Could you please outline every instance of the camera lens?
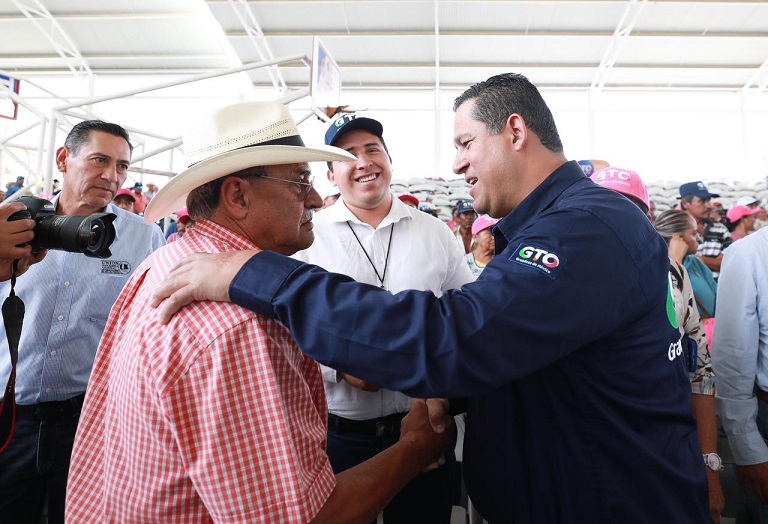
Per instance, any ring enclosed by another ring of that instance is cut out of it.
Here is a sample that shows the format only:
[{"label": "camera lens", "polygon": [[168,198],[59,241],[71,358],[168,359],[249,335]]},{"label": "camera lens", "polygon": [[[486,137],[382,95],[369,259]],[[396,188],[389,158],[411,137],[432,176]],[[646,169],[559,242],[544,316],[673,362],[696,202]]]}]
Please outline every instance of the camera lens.
[{"label": "camera lens", "polygon": [[112,223],[117,216],[111,213],[97,213],[87,216],[67,216],[59,215],[47,217],[39,221],[35,230],[35,237],[34,242],[42,249],[50,249],[81,253],[91,257],[100,258],[107,258],[111,256],[109,247],[115,238],[115,230]]},{"label": "camera lens", "polygon": [[87,225],[90,229],[89,234],[89,241],[85,253],[86,254],[92,253],[94,257],[107,258],[111,256],[109,248],[115,237],[115,231],[112,222],[117,216],[110,213],[100,213],[102,214],[93,215],[86,217]]},{"label": "camera lens", "polygon": [[25,196],[18,199],[28,208],[10,215],[8,221],[30,218],[35,220],[34,238],[31,244],[33,252],[37,252],[43,249],[52,249],[85,254],[87,256],[97,258],[109,258],[111,254],[109,248],[116,235],[113,223],[117,216],[112,213],[96,213],[88,216],[66,215],[56,215],[53,204],[49,200],[33,197]]}]

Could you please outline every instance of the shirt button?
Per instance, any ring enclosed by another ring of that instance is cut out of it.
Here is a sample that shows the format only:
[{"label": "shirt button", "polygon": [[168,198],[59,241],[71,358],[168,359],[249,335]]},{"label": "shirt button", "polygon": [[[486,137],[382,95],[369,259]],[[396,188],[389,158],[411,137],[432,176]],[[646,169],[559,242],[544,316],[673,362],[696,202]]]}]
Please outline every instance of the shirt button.
[{"label": "shirt button", "polygon": [[50,352],[51,356],[54,356],[58,353],[56,352],[58,351],[54,350]]},{"label": "shirt button", "polygon": [[50,393],[51,392],[51,388],[46,388],[46,393]]},{"label": "shirt button", "polygon": [[70,286],[70,281],[65,281],[64,284],[66,287]]},{"label": "shirt button", "polygon": [[62,315],[60,315],[57,317],[59,321],[63,321],[64,320],[64,316]]}]

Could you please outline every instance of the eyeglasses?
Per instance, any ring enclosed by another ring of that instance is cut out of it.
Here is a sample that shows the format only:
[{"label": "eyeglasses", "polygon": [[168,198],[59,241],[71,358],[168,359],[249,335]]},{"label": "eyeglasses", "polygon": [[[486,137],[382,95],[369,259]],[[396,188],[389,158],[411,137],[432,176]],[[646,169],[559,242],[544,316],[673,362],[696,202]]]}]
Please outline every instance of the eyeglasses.
[{"label": "eyeglasses", "polygon": [[314,176],[305,177],[301,177],[301,178],[309,181],[305,182],[301,182],[283,179],[274,177],[270,177],[265,175],[258,175],[255,177],[259,178],[273,180],[291,184],[298,186],[303,193],[299,195],[305,197],[310,193],[314,186]]}]

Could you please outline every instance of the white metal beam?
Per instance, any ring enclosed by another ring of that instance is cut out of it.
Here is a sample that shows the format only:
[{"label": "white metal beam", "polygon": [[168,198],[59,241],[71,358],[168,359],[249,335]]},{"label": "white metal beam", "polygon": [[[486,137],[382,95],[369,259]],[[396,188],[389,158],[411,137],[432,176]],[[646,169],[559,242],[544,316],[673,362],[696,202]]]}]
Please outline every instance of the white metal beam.
[{"label": "white metal beam", "polygon": [[59,55],[65,60],[70,71],[78,78],[82,80],[88,80],[92,73],[88,64],[83,58],[79,51],[70,38],[60,25],[56,19],[39,0],[11,0],[16,7],[24,14],[50,43]]},{"label": "white metal beam", "polygon": [[[432,110],[433,118],[433,137],[440,137],[442,124],[441,115],[442,114],[440,101],[441,93],[441,78],[440,74],[442,65],[440,51],[440,35],[441,37],[439,10],[439,4],[438,0],[433,0],[434,32],[434,46],[435,52],[434,75],[434,81],[433,106]],[[442,154],[442,141],[435,139],[435,145],[433,155],[433,162],[435,166],[440,165]]]},{"label": "white metal beam", "polygon": [[768,88],[768,59],[766,59],[742,88],[742,92],[747,92],[752,91],[754,85],[755,87],[754,92],[761,93]]},{"label": "white metal beam", "polygon": [[307,65],[308,61],[306,55],[293,55],[266,61],[247,64],[224,71],[218,71],[184,79],[161,83],[150,86],[132,89],[127,91],[70,102],[54,107],[51,111],[49,130],[47,139],[48,147],[46,151],[48,157],[44,165],[47,179],[51,178],[55,137],[55,129],[58,124],[59,119],[71,109],[89,106],[98,103],[150,92],[185,84],[232,74],[282,63],[287,63],[295,61],[300,61]]},{"label": "white metal beam", "polygon": [[618,24],[614,31],[613,36],[601,60],[591,86],[591,90],[598,92],[602,90],[607,79],[608,74],[615,64],[626,40],[629,36],[639,16],[646,4],[648,0],[628,0],[628,3]]},{"label": "white metal beam", "polygon": [[[441,29],[440,35],[444,36],[469,38],[476,37],[485,38],[492,37],[523,37],[530,38],[541,37],[556,38],[607,37],[615,35],[615,31],[601,30],[572,30],[523,29],[487,30],[457,29]],[[386,29],[331,29],[320,28],[309,30],[268,30],[263,34],[269,38],[277,37],[298,38],[315,36],[324,37],[363,37],[368,38],[391,37],[428,37],[434,34],[433,30],[427,28],[419,30],[411,29],[406,30]],[[768,31],[708,31],[703,33],[699,30],[693,31],[674,31],[670,30],[660,31],[643,30],[632,32],[632,38],[675,38],[708,39],[761,38],[768,36]],[[226,32],[226,36],[230,38],[243,38],[248,36],[246,32],[238,30],[231,29]],[[647,0],[632,0],[636,2]]]},{"label": "white metal beam", "polygon": [[[229,0],[229,3],[243,28],[244,28],[251,43],[262,61],[274,60],[274,56],[263,32],[247,1],[245,0]],[[287,92],[287,87],[277,65],[266,68],[274,87],[278,89],[283,93]]]},{"label": "white metal beam", "polygon": [[[188,12],[113,12],[89,13],[78,13],[58,12],[54,15],[57,20],[76,21],[99,21],[122,20],[171,19],[187,18],[193,20],[199,17],[198,13]],[[0,23],[5,22],[15,22],[25,20],[26,17],[15,15],[0,15]]]}]

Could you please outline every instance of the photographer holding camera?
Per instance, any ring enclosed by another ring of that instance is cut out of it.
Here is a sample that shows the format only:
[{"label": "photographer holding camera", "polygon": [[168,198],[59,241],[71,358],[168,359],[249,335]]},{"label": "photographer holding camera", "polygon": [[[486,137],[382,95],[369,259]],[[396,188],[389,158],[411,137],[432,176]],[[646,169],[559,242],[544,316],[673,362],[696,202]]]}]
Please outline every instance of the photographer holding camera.
[{"label": "photographer holding camera", "polygon": [[43,250],[32,254],[32,247],[28,244],[34,237],[33,231],[36,224],[34,220],[28,219],[8,221],[9,216],[25,209],[25,205],[19,202],[0,203],[0,282],[4,282],[10,279],[12,275],[14,260],[19,260],[17,268],[17,276],[22,274],[33,264],[42,260],[47,252]]},{"label": "photographer holding camera", "polygon": [[[29,247],[13,248],[8,246],[32,241],[32,227],[35,238],[33,249],[50,248],[44,260],[30,268],[27,275],[16,283],[15,292],[27,306],[19,344],[16,371],[16,421],[13,437],[0,456],[0,518],[13,523],[38,523],[47,497],[49,523],[63,522],[64,501],[70,456],[82,404],[94,357],[111,308],[123,286],[140,262],[165,242],[161,230],[153,224],[146,224],[138,217],[111,204],[113,197],[126,180],[132,149],[127,132],[121,126],[90,119],[74,126],[56,155],[56,166],[64,176],[63,190],[49,203],[38,209],[33,208],[34,200],[0,210],[0,238],[7,237],[14,243],[2,248],[3,272],[0,277],[10,277],[11,257],[22,256],[19,271],[43,256],[44,250],[31,256]],[[71,248],[83,232],[86,245],[103,236],[103,224],[112,220],[111,216],[93,216],[104,212],[114,214],[114,241],[106,250],[90,252]],[[0,383],[10,375],[11,364],[5,326],[0,325]],[[52,207],[56,221],[74,222],[86,228],[78,232],[44,222]],[[25,211],[36,220],[8,218],[15,211]],[[0,298],[10,295],[10,282],[0,285]],[[49,244],[40,245],[37,240],[44,235]]]}]

